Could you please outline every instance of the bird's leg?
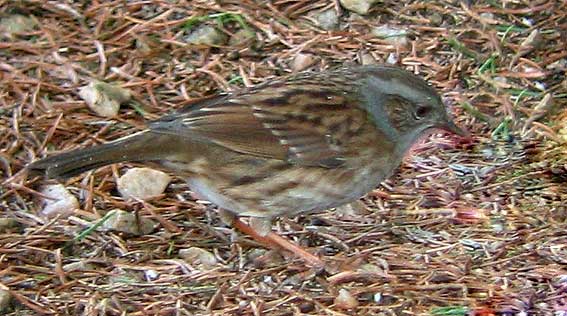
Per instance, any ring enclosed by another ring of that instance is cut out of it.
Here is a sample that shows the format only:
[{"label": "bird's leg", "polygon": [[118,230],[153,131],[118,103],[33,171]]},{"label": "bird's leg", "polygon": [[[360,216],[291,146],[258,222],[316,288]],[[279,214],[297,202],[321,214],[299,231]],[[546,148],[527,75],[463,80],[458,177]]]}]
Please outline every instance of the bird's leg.
[{"label": "bird's leg", "polygon": [[271,231],[264,236],[255,231],[254,228],[246,224],[236,217],[233,221],[232,226],[237,229],[253,238],[255,240],[271,248],[281,248],[291,252],[297,256],[304,260],[310,265],[316,268],[322,268],[324,264],[321,259],[316,256],[311,254],[302,248],[295,244]]},{"label": "bird's leg", "polygon": [[294,254],[315,268],[323,268],[324,264],[321,259],[305,250],[297,245],[271,231],[271,220],[251,217],[250,222],[251,226],[243,222],[235,215],[226,211],[222,211],[220,216],[222,221],[226,223],[230,220],[229,225],[234,228],[249,236],[253,239],[270,248],[283,249],[288,251]]}]

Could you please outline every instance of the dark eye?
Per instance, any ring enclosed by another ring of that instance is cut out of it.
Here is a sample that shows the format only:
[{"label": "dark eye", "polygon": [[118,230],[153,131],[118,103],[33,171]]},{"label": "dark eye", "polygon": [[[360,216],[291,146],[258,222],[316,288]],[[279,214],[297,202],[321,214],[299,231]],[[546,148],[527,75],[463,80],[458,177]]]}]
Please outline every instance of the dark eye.
[{"label": "dark eye", "polygon": [[420,120],[427,116],[430,112],[431,111],[431,107],[423,105],[419,105],[415,110],[414,117],[416,120]]}]

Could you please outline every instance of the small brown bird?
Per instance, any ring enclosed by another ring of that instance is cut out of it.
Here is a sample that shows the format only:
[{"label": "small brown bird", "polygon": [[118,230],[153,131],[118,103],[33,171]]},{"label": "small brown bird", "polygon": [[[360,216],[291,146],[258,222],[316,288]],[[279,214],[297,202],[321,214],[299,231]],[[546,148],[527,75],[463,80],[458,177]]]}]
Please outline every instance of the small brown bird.
[{"label": "small brown bird", "polygon": [[[272,81],[241,91],[225,93],[198,101],[150,123],[148,129],[106,144],[75,150],[36,161],[28,166],[29,170],[43,173],[51,178],[67,178],[91,169],[122,161],[154,162],[186,178],[192,190],[232,215],[232,225],[265,242],[274,243],[298,254],[313,265],[321,265],[321,260],[280,237],[270,232],[272,218],[332,208],[357,200],[391,175],[400,164],[405,153],[429,128],[441,128],[461,135],[465,135],[448,117],[445,107],[436,91],[420,78],[402,69],[388,66],[358,66],[320,72],[307,72]],[[236,216],[250,216],[253,229],[238,220]]]}]

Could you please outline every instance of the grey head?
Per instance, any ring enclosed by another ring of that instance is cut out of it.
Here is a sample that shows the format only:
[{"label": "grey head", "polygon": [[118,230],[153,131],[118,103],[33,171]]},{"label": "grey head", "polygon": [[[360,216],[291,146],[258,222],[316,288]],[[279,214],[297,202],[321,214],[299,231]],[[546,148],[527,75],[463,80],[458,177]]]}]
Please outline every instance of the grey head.
[{"label": "grey head", "polygon": [[425,80],[401,68],[386,66],[365,66],[358,69],[364,79],[360,89],[361,95],[365,99],[363,103],[370,114],[377,127],[386,135],[395,140],[411,145],[427,130],[433,128],[443,129],[462,136],[467,134],[457,127],[449,117],[446,108],[439,95],[433,87],[429,86]]}]

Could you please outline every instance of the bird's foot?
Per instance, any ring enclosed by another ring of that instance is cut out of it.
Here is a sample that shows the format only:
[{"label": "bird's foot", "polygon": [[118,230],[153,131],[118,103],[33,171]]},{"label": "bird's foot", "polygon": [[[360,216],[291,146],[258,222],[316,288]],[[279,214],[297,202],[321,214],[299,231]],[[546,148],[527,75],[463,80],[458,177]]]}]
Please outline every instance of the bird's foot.
[{"label": "bird's foot", "polygon": [[[292,253],[303,260],[309,265],[316,269],[323,269],[325,265],[320,258],[308,252],[299,246],[271,231],[271,225],[267,225],[265,220],[251,218],[251,225],[246,224],[236,217],[234,217],[232,221],[231,226],[240,231],[248,235],[257,241],[271,248],[283,249]],[[257,232],[256,227],[261,230]]]}]

